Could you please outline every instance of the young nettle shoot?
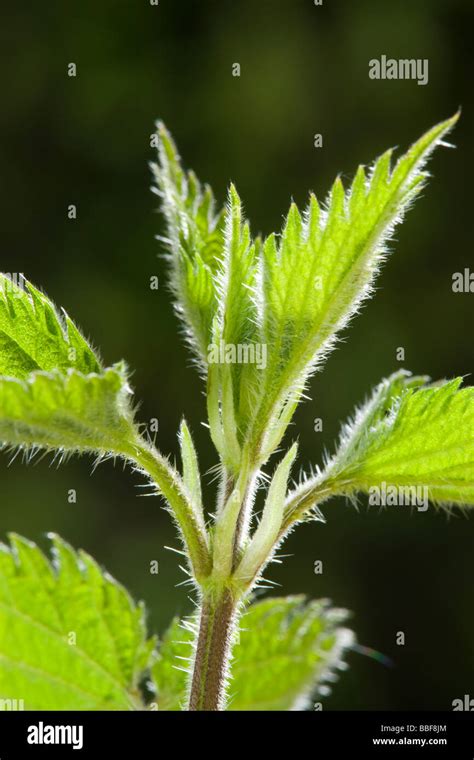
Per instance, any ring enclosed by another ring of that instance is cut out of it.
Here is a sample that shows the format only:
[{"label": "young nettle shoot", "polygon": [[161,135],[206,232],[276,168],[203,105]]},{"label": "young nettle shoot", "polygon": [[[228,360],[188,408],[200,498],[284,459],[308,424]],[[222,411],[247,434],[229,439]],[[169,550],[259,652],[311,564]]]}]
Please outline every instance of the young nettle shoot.
[{"label": "young nettle shoot", "polygon": [[[175,620],[159,644],[147,634],[143,609],[85,553],[72,550],[61,538],[52,535],[54,564],[33,544],[13,534],[0,553],[0,699],[22,699],[27,709],[291,710],[305,708],[341,661],[354,636],[343,624],[347,613],[302,597],[272,598],[252,603],[252,594],[289,531],[312,518],[323,522],[320,506],[334,495],[353,497],[379,490],[417,505],[420,488],[433,505],[474,505],[474,391],[459,378],[435,383],[402,370],[382,381],[344,427],[336,451],[325,464],[294,485],[298,449],[287,428],[315,370],[320,369],[346,325],[370,295],[394,230],[426,183],[425,163],[457,121],[457,115],[426,132],[395,164],[389,149],[367,170],[361,165],[348,189],[337,177],[323,207],[313,194],[302,212],[292,203],[281,232],[262,239],[252,236],[235,187],[231,185],[223,208],[217,208],[211,189],[184,168],[166,127],[158,124],[158,163],[152,167],[166,226],[165,241],[174,302],[207,392],[208,425],[217,456],[218,488],[215,504],[203,504],[199,464],[191,433],[184,419],[178,432],[182,466],[179,471],[145,434],[135,418],[128,368],[123,361],[106,368],[70,318],[30,283],[0,274],[0,441],[6,450],[22,450],[28,460],[40,449],[59,454],[92,453],[99,459],[121,456],[145,477],[162,498],[177,525],[195,591],[198,612],[186,621]],[[263,509],[255,507],[257,490],[264,489]]]}]

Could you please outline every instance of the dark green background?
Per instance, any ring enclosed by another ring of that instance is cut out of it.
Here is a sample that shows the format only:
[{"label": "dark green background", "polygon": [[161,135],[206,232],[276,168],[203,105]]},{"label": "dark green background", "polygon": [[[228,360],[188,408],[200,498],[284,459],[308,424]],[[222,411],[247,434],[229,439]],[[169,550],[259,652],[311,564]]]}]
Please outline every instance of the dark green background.
[{"label": "dark green background", "polygon": [[[298,412],[293,433],[299,435],[304,466],[320,461],[322,450],[332,448],[341,421],[381,377],[400,367],[395,348],[405,347],[407,368],[439,377],[470,373],[472,363],[473,294],[452,294],[451,275],[472,264],[473,84],[472,27],[474,19],[472,0],[384,2],[377,0],[327,0],[318,8],[311,0],[222,2],[123,2],[82,0],[78,2],[19,4],[4,16],[1,44],[6,55],[1,113],[2,247],[0,269],[23,272],[71,314],[110,363],[124,356],[132,368],[141,421],[159,418],[161,450],[177,455],[176,432],[183,412],[193,428],[205,471],[216,462],[206,431],[203,390],[179,336],[165,282],[165,268],[155,236],[162,229],[149,188],[150,135],[156,118],[162,118],[173,132],[186,162],[213,185],[220,201],[231,178],[236,183],[255,232],[277,229],[292,197],[302,204],[310,188],[323,197],[337,171],[348,180],[359,162],[369,162],[391,144],[405,147],[428,127],[463,107],[462,119],[452,138],[458,150],[439,150],[430,166],[435,178],[396,235],[395,251],[378,282],[376,297],[355,320],[323,372],[313,379],[310,400]],[[450,708],[453,699],[474,693],[473,519],[460,514],[410,512],[409,508],[368,509],[363,499],[358,512],[342,502],[325,506],[327,523],[298,528],[284,548],[289,557],[269,572],[282,594],[305,592],[312,597],[327,596],[353,611],[353,624],[361,643],[393,658],[393,668],[353,652],[350,666],[325,704],[329,708]],[[170,520],[157,499],[138,499],[138,477],[107,462],[91,478],[91,460],[72,460],[58,469],[45,460],[27,469],[18,459],[10,468],[5,454],[0,465],[1,532],[14,530],[46,546],[45,532],[54,531],[90,552],[137,596],[148,601],[150,626],[161,633],[173,613],[190,612],[191,606],[176,555],[163,548],[178,545]],[[383,54],[397,58],[429,58],[429,84],[423,87],[412,81],[370,81],[368,60]],[[78,220],[67,220],[67,205],[77,204]],[[324,418],[324,433],[313,433],[314,417]],[[324,148],[313,148],[313,134],[323,133]],[[159,275],[159,292],[149,290],[149,277]],[[396,631],[405,631],[406,646],[395,646]],[[160,562],[160,575],[149,575],[149,561]],[[324,575],[313,575],[313,562],[324,561]],[[78,504],[68,504],[67,491],[77,488]],[[66,76],[69,61],[78,65],[77,78]],[[241,63],[241,78],[230,76],[233,62]],[[207,476],[206,498],[212,506],[213,486]]]}]

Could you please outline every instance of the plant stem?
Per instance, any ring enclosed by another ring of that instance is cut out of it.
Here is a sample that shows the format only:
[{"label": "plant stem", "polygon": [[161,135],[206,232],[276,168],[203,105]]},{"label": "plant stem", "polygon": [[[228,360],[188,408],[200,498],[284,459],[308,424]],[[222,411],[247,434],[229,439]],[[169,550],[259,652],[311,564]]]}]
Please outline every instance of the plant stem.
[{"label": "plant stem", "polygon": [[189,703],[189,710],[216,711],[224,709],[225,692],[228,664],[231,650],[233,630],[237,613],[237,605],[230,591],[226,588],[216,599],[210,598],[204,598],[201,607],[199,630],[195,656]]},{"label": "plant stem", "polygon": [[198,582],[209,575],[212,566],[207,533],[202,512],[196,509],[186,492],[180,475],[160,452],[140,438],[136,444],[124,453],[137,464],[146,471],[158,487],[160,493],[166,498],[184,539],[192,567],[194,576]]}]

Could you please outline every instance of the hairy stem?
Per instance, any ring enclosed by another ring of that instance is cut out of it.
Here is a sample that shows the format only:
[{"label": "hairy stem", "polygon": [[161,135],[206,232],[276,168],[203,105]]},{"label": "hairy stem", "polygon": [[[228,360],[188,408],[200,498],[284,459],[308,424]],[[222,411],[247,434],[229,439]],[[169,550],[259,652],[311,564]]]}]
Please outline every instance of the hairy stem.
[{"label": "hairy stem", "polygon": [[198,581],[208,576],[211,570],[211,559],[208,542],[208,537],[202,513],[196,509],[189,499],[179,474],[165,457],[153,447],[141,441],[136,447],[127,452],[128,456],[136,463],[147,472],[156,485],[159,491],[166,499],[183,537],[191,563],[194,576]]},{"label": "hairy stem", "polygon": [[229,590],[224,590],[217,599],[209,598],[203,600],[201,607],[199,630],[195,656],[189,703],[189,710],[216,711],[224,709],[226,681],[231,650],[233,631],[237,614],[237,609],[235,601]]},{"label": "hairy stem", "polygon": [[285,507],[284,517],[280,533],[279,540],[288,533],[292,526],[301,520],[320,504],[333,496],[340,495],[348,495],[351,490],[351,481],[346,479],[336,477],[332,478],[328,473],[321,473],[320,475],[310,479],[288,494]]}]

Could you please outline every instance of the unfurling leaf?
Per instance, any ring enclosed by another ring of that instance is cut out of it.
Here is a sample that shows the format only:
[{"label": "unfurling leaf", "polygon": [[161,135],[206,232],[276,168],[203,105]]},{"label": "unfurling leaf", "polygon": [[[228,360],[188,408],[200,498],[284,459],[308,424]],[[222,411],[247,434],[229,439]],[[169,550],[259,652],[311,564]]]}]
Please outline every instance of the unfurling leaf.
[{"label": "unfurling leaf", "polygon": [[193,173],[183,171],[179,155],[172,139],[163,124],[159,123],[157,128],[159,140],[158,164],[152,165],[156,183],[155,190],[160,197],[167,226],[167,236],[165,240],[169,253],[168,257],[171,271],[171,284],[175,296],[177,313],[184,323],[189,344],[198,357],[201,369],[206,370],[208,349],[212,338],[212,324],[217,304],[214,276],[223,251],[223,223],[224,211],[216,213],[214,196],[209,186],[201,184]]},{"label": "unfurling leaf", "polygon": [[[367,170],[360,166],[348,191],[337,177],[323,209],[313,195],[302,215],[293,203],[280,236],[271,235],[263,242],[251,239],[248,224],[243,220],[241,203],[234,186],[230,188],[227,207],[216,216],[211,191],[201,186],[192,173],[184,173],[174,144],[162,124],[159,128],[159,165],[154,169],[167,223],[171,279],[178,306],[208,378],[208,413],[212,438],[226,468],[235,475],[247,453],[261,464],[278,447],[311,374],[334,345],[338,335],[371,292],[373,281],[384,259],[393,230],[426,182],[425,163],[458,119],[458,114],[428,131],[391,169],[391,150],[387,151]],[[254,359],[222,358],[228,348],[245,350]],[[264,353],[265,361],[255,362],[256,352]],[[211,353],[220,358],[210,360]]]}]

